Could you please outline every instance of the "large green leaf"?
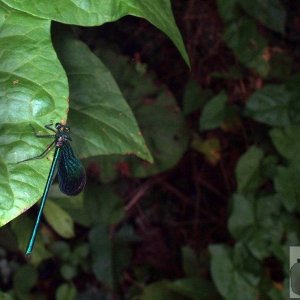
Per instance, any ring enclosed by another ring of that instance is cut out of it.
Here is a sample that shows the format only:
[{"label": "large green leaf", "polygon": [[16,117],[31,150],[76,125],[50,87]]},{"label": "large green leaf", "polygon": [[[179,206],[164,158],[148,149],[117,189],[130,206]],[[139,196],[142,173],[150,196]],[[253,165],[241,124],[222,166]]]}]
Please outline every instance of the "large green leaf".
[{"label": "large green leaf", "polygon": [[1,44],[0,57],[0,97],[1,101],[0,118],[0,164],[1,168],[0,183],[0,227],[23,212],[35,203],[40,197],[48,175],[50,163],[47,159],[17,164],[17,162],[41,153],[46,148],[48,141],[35,138],[29,126],[30,123],[39,129],[52,120],[57,121],[66,121],[68,102],[67,79],[53,49],[50,37],[50,21],[36,18],[25,13],[13,10],[0,3],[0,40]]},{"label": "large green leaf", "polygon": [[81,157],[86,157],[104,154],[116,154],[135,153],[140,157],[151,161],[151,155],[148,150],[130,108],[124,98],[110,72],[94,54],[89,49],[84,43],[74,38],[68,33],[59,28],[63,32],[60,34],[55,34],[55,44],[58,55],[67,73],[70,85],[70,118],[69,122],[72,128],[74,139],[74,147]]},{"label": "large green leaf", "polygon": [[15,9],[27,12],[38,17],[54,20],[62,23],[73,24],[84,26],[92,26],[101,25],[107,22],[115,21],[126,15],[131,15],[144,18],[162,31],[167,34],[179,50],[185,61],[189,66],[189,59],[184,46],[181,36],[174,19],[171,8],[170,0],[110,0],[101,1],[97,0],[61,0],[57,1],[39,0],[1,0]]}]

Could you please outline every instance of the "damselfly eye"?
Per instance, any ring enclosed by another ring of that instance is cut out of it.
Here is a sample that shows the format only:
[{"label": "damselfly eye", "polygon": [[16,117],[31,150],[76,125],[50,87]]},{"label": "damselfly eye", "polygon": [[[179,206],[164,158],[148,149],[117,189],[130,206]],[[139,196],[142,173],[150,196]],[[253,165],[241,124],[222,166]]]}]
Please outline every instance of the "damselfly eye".
[{"label": "damselfly eye", "polygon": [[55,127],[58,131],[62,126],[60,123],[56,123],[55,126]]}]

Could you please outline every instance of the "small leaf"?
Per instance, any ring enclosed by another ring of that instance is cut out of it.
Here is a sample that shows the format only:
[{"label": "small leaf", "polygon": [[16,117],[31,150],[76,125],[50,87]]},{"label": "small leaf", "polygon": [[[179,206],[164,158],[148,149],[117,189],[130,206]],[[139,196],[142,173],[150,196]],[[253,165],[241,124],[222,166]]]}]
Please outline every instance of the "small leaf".
[{"label": "small leaf", "polygon": [[71,254],[71,252],[69,244],[63,241],[56,241],[51,245],[51,249],[55,256],[64,261],[67,261]]},{"label": "small leaf", "polygon": [[293,212],[298,206],[299,208],[300,196],[299,184],[300,180],[300,171],[299,167],[292,165],[287,168],[279,166],[278,169],[277,174],[274,180],[275,188],[279,194],[282,202],[285,207],[289,212]]},{"label": "small leaf", "polygon": [[0,292],[0,299],[3,300],[14,300],[13,296],[11,294],[2,292],[1,290]]},{"label": "small leaf", "polygon": [[96,186],[90,186],[85,193],[84,198],[84,207],[92,223],[102,223],[107,225],[117,223],[124,217],[124,210],[122,201],[113,190],[113,186],[109,185],[102,185],[101,187],[94,185]]},{"label": "small leaf", "polygon": [[194,251],[190,247],[186,246],[181,248],[183,262],[182,263],[184,271],[187,276],[195,276],[199,275],[200,271],[200,268],[198,259]]},{"label": "small leaf", "polygon": [[70,280],[76,276],[78,272],[77,273],[77,269],[76,266],[74,266],[70,264],[63,264],[60,269],[61,274],[64,279],[69,280]]},{"label": "small leaf", "polygon": [[218,7],[219,13],[224,21],[227,23],[229,23],[233,21],[235,21],[240,18],[241,14],[240,15],[240,10],[238,6],[238,1],[240,0],[229,0],[225,1],[221,0],[217,0]]},{"label": "small leaf", "polygon": [[255,215],[253,205],[253,200],[238,194],[233,195],[233,205],[232,212],[230,215],[228,222],[228,227],[232,235],[236,238],[240,238],[244,235],[246,230],[255,223]]},{"label": "small leaf", "polygon": [[264,259],[273,253],[275,248],[280,244],[283,232],[283,223],[281,219],[282,214],[280,204],[278,197],[273,196],[258,198],[254,198],[249,196],[245,197],[241,195],[235,195],[233,198],[233,208],[228,223],[229,232],[240,242],[244,243],[251,252],[253,256],[260,260]]},{"label": "small leaf", "polygon": [[82,226],[88,227],[91,225],[91,221],[88,216],[84,209],[84,193],[80,193],[79,195],[72,197],[68,197],[62,193],[61,193],[59,189],[58,184],[53,184],[50,191],[49,199],[59,206],[64,210],[72,217],[73,221],[81,225]]},{"label": "small leaf", "polygon": [[209,138],[205,140],[201,139],[199,135],[195,134],[194,133],[193,138],[191,144],[191,148],[203,154],[208,161],[213,165],[216,165],[219,161],[221,157],[220,150],[221,152],[220,145],[220,141],[216,138]]},{"label": "small leaf", "polygon": [[247,13],[259,21],[264,25],[270,29],[284,34],[284,31],[286,16],[285,8],[284,8],[279,0],[238,0],[240,5],[245,11]]},{"label": "small leaf", "polygon": [[270,133],[271,138],[274,145],[279,153],[285,158],[296,163],[297,166],[300,166],[299,164],[300,160],[300,126],[289,126],[282,129],[276,128],[271,130]]},{"label": "small leaf", "polygon": [[264,76],[268,74],[270,66],[268,61],[265,57],[265,52],[267,48],[267,43],[265,39],[260,34],[257,29],[256,24],[252,19],[243,16],[229,24],[225,27],[225,31],[223,35],[224,39],[229,47],[233,50],[234,53],[241,62],[242,63],[249,68],[254,69],[259,75]]},{"label": "small leaf", "polygon": [[220,126],[224,120],[226,115],[226,104],[228,100],[226,93],[223,91],[213,98],[205,105],[202,113],[200,117],[200,130],[207,130],[216,128]]},{"label": "small leaf", "polygon": [[56,295],[55,300],[74,300],[76,296],[77,292],[75,287],[71,284],[65,283],[61,285],[60,285],[56,291]]},{"label": "small leaf", "polygon": [[201,89],[199,83],[193,80],[189,80],[186,85],[185,88],[183,99],[183,112],[186,116],[187,115],[199,109],[201,109],[211,96],[212,96],[213,92],[210,90],[205,90]]},{"label": "small leaf", "polygon": [[155,282],[149,285],[144,288],[143,293],[140,298],[140,300],[175,300],[179,300],[183,299],[181,297],[176,295],[168,286],[168,281],[164,280],[165,281],[161,281]]},{"label": "small leaf", "polygon": [[278,156],[274,155],[265,156],[262,162],[262,171],[263,177],[273,180],[276,173],[276,171],[278,164],[278,160],[279,160]]},{"label": "small leaf", "polygon": [[131,255],[131,250],[129,246],[129,241],[120,236],[116,233],[112,238],[110,238],[107,226],[99,224],[92,228],[89,234],[89,239],[91,247],[92,261],[93,261],[92,268],[96,278],[100,281],[105,285],[110,288],[116,289],[122,273],[124,268],[129,264]]},{"label": "small leaf", "polygon": [[219,295],[216,293],[214,285],[210,282],[206,280],[201,278],[196,277],[194,278],[187,278],[179,279],[169,284],[168,287],[173,291],[189,299],[194,300],[200,300],[198,299],[205,300],[218,299]]},{"label": "small leaf", "polygon": [[[25,214],[23,214],[23,215],[16,219],[11,222],[11,228],[15,235],[16,235],[18,243],[18,247],[20,251],[24,252],[28,243],[34,224],[33,220],[32,220]],[[31,262],[33,265],[37,265],[41,263],[41,261],[42,261],[52,256],[51,255],[51,254],[45,247],[43,240],[42,240],[40,231],[39,231],[36,238],[35,247],[33,252],[31,255]]]},{"label": "small leaf", "polygon": [[18,293],[26,293],[30,291],[33,286],[37,283],[38,275],[36,268],[30,265],[23,265],[23,266],[19,268],[15,274],[14,279],[14,289],[16,289]]},{"label": "small leaf", "polygon": [[[236,267],[233,260],[233,251],[229,248],[223,245],[211,245],[209,248],[212,257],[211,262],[211,273],[218,290],[225,299],[232,300],[257,300],[257,286],[250,281],[246,278],[252,275],[241,268]],[[254,274],[254,278],[256,277]]]},{"label": "small leaf", "polygon": [[285,126],[290,124],[289,108],[291,99],[290,94],[283,85],[267,85],[254,93],[249,99],[246,106],[246,115],[252,118],[257,121],[273,126]]},{"label": "small leaf", "polygon": [[61,236],[65,238],[70,238],[74,237],[74,224],[73,220],[69,214],[67,212],[57,205],[52,201],[48,199],[46,206],[45,204],[44,214],[47,221],[56,232]]},{"label": "small leaf", "polygon": [[261,163],[264,155],[262,150],[254,146],[252,146],[248,151],[241,156],[238,162],[235,170],[237,183],[239,192],[243,193],[256,190],[262,182],[262,177],[260,167],[261,169]]}]

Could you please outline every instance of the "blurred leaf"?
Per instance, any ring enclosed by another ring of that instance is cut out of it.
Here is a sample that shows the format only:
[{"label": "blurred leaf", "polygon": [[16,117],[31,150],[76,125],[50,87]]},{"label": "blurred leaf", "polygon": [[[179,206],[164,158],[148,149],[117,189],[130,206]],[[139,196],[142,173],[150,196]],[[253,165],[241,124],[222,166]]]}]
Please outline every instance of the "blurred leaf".
[{"label": "blurred leaf", "polygon": [[273,253],[273,247],[279,245],[283,232],[283,226],[280,219],[281,213],[280,203],[277,197],[271,196],[260,198],[245,197],[240,195],[235,195],[233,198],[233,209],[228,221],[228,227],[232,235],[241,242],[245,243],[254,256],[258,259],[261,260],[267,257]]},{"label": "blurred leaf", "polygon": [[77,293],[76,288],[71,284],[65,283],[61,285],[60,285],[56,291],[56,295],[55,299],[58,300],[71,300],[75,299]]},{"label": "blurred leaf", "polygon": [[239,0],[226,0],[228,1],[221,0],[217,0],[218,8],[220,14],[223,20],[227,23],[234,21],[240,17],[240,11],[238,6]]},{"label": "blurred leaf", "polygon": [[224,39],[228,46],[232,49],[234,53],[241,62],[242,63],[249,68],[254,69],[259,75],[264,76],[268,75],[269,69],[269,63],[264,55],[267,48],[267,43],[265,39],[261,36],[257,29],[255,22],[244,16],[239,19],[229,24],[225,27],[225,31],[223,35]]},{"label": "blurred leaf", "polygon": [[[23,215],[16,219],[11,222],[11,228],[14,233],[16,236],[18,243],[18,247],[21,252],[24,252],[28,243],[34,224],[33,220],[32,220],[25,214],[23,214]],[[31,255],[31,262],[33,265],[37,265],[42,261],[47,258],[51,257],[51,253],[46,249],[42,239],[41,238],[41,230],[40,230],[37,235],[35,246],[34,250]]]},{"label": "blurred leaf", "polygon": [[196,300],[207,300],[218,299],[219,295],[216,293],[214,285],[210,282],[204,279],[195,277],[196,278],[187,278],[179,279],[169,284],[168,287],[173,291],[189,299]]},{"label": "blurred leaf", "polygon": [[14,252],[18,249],[18,246],[16,237],[11,230],[9,225],[3,226],[5,227],[0,228],[0,247],[4,249],[9,251]]},{"label": "blurred leaf", "polygon": [[66,280],[70,280],[76,276],[78,272],[76,267],[70,264],[64,264],[60,267],[60,271],[62,275],[62,277]]},{"label": "blurred leaf", "polygon": [[97,158],[100,163],[101,174],[102,178],[106,174],[112,175],[111,169],[115,169],[119,167],[121,175],[136,177],[145,177],[162,172],[175,166],[186,150],[188,143],[188,133],[183,116],[174,98],[166,88],[157,86],[151,76],[144,76],[137,72],[129,62],[129,58],[122,56],[103,48],[98,48],[97,54],[109,68],[124,94],[136,117],[147,145],[152,153],[154,160],[154,164],[152,165],[132,157],[123,158],[109,157],[105,156]]},{"label": "blurred leaf", "polygon": [[66,120],[68,104],[67,100],[68,90],[67,79],[53,48],[50,37],[50,21],[40,19],[24,13],[9,8],[0,1],[0,25],[1,37],[0,70],[1,74],[0,87],[1,108],[0,113],[0,167],[1,171],[0,178],[0,226],[2,226],[22,213],[36,202],[41,197],[48,174],[51,161],[47,159],[17,164],[17,162],[41,153],[47,146],[47,142],[43,139],[37,139],[32,133],[28,123],[39,129],[51,120],[60,121]]},{"label": "blurred leaf", "polygon": [[37,282],[38,276],[37,269],[32,266],[27,264],[20,267],[15,274],[14,279],[14,289],[19,293],[26,293],[30,291]]},{"label": "blurred leaf", "polygon": [[64,261],[67,261],[71,254],[71,252],[69,244],[63,241],[55,241],[51,246],[51,250],[55,255],[57,257]]},{"label": "blurred leaf", "polygon": [[95,286],[88,286],[88,288],[83,292],[78,295],[77,294],[76,300],[114,300],[110,297],[112,296],[104,291],[100,290],[101,289]]},{"label": "blurred leaf", "polygon": [[242,8],[251,16],[259,21],[264,25],[270,29],[284,34],[285,29],[285,25],[286,15],[285,9],[279,0],[238,0]]},{"label": "blurred leaf", "polygon": [[261,164],[263,157],[263,151],[259,148],[253,146],[246,152],[240,157],[235,170],[237,183],[238,187],[238,191],[241,193],[245,193],[251,191],[255,191],[259,186],[262,182],[261,169]]},{"label": "blurred leaf", "polygon": [[224,120],[226,115],[226,104],[228,100],[226,93],[223,91],[217,95],[210,100],[204,107],[202,113],[200,117],[200,130],[207,130],[216,128],[220,126]]},{"label": "blurred leaf", "polygon": [[67,73],[70,85],[70,97],[72,100],[70,108],[70,119],[69,123],[73,131],[72,138],[74,135],[74,147],[80,155],[86,157],[104,154],[119,154],[134,153],[138,156],[151,162],[152,158],[148,150],[132,113],[110,72],[94,54],[90,50],[84,43],[72,37],[65,27],[60,27],[56,29],[55,38],[55,44],[58,55]]},{"label": "blurred leaf", "polygon": [[184,115],[187,115],[197,110],[202,108],[207,100],[211,97],[213,93],[211,90],[205,89],[206,90],[201,89],[199,83],[191,79],[186,83],[183,99],[183,111]]},{"label": "blurred leaf", "polygon": [[275,128],[270,131],[270,135],[273,143],[279,153],[285,158],[296,163],[297,166],[300,166],[300,126],[289,126],[281,129]]},{"label": "blurred leaf", "polygon": [[299,184],[300,180],[300,171],[299,166],[292,165],[287,168],[279,166],[277,172],[277,174],[274,180],[275,188],[278,193],[279,193],[282,203],[289,212],[293,212],[298,206],[299,208],[300,194]]},{"label": "blurred leaf", "polygon": [[239,66],[230,66],[227,71],[221,72],[215,72],[211,73],[211,76],[214,78],[221,79],[234,80],[238,80],[243,78],[244,76],[242,68]]},{"label": "blurred leaf", "polygon": [[93,264],[93,271],[97,279],[110,288],[116,289],[118,285],[119,280],[124,268],[128,265],[131,255],[131,251],[129,247],[130,241],[118,236],[118,232],[111,238],[110,238],[107,226],[103,225],[97,225],[92,228],[89,235],[89,239],[91,247],[91,251]]},{"label": "blurred leaf", "polygon": [[233,261],[233,254],[232,250],[227,247],[223,245],[210,245],[209,248],[212,257],[211,260],[211,273],[218,290],[225,299],[232,300],[257,300],[257,286],[248,280],[249,275],[253,276],[240,268],[236,267]]},{"label": "blurred leaf", "polygon": [[71,217],[67,212],[57,205],[52,201],[48,199],[47,203],[44,210],[44,215],[47,221],[56,232],[61,236],[65,238],[70,238],[74,237],[74,223]]},{"label": "blurred leaf", "polygon": [[83,226],[87,227],[91,225],[91,221],[84,208],[84,193],[82,193],[76,196],[69,197],[62,193],[59,189],[58,184],[53,184],[50,191],[49,200],[53,202],[64,210],[68,212],[68,214],[72,217],[73,221]]},{"label": "blurred leaf", "polygon": [[[36,241],[34,248],[34,254],[31,254],[31,263],[34,265],[38,265],[43,261],[49,259],[51,256],[52,258],[52,253],[47,250],[44,243],[41,240],[39,241],[40,240]],[[29,239],[29,236],[28,237]]]},{"label": "blurred leaf", "polygon": [[124,210],[122,201],[119,196],[115,193],[112,185],[104,185],[100,186],[93,185],[95,186],[89,186],[84,195],[84,206],[87,213],[90,219],[93,223],[113,224],[117,223],[123,219],[124,215]]},{"label": "blurred leaf", "polygon": [[268,294],[271,300],[278,300],[293,299],[291,298],[290,297],[290,278],[284,278],[286,279],[282,282],[284,283],[274,283]]},{"label": "blurred leaf", "polygon": [[203,154],[208,161],[213,165],[216,165],[219,161],[221,156],[220,151],[221,151],[220,146],[220,141],[216,138],[210,138],[206,140],[201,139],[196,133],[193,137],[191,144],[191,147],[195,150]]},{"label": "blurred leaf", "polygon": [[3,300],[15,300],[11,294],[2,292],[1,290],[0,293],[0,299]]},{"label": "blurred leaf", "polygon": [[271,55],[270,64],[270,71],[268,75],[267,79],[278,79],[282,81],[286,81],[286,79],[291,77],[292,70],[293,64],[293,59],[292,57],[288,52],[283,49],[275,49],[269,54]]},{"label": "blurred leaf", "polygon": [[[190,247],[186,246],[184,247],[182,247],[181,251],[182,255],[183,263],[182,261],[184,271],[187,276],[191,276],[190,277],[199,275],[200,271],[199,262],[197,257],[194,251]],[[197,268],[198,266],[199,268],[199,269]]]},{"label": "blurred leaf", "polygon": [[262,122],[272,126],[285,126],[290,124],[290,118],[289,114],[290,106],[290,94],[287,90],[285,86],[281,85],[266,85],[261,89],[255,92],[249,99],[246,106],[246,114],[250,117],[259,122]]},{"label": "blurred leaf", "polygon": [[227,106],[225,112],[225,118],[222,124],[221,125],[221,129],[226,132],[237,132],[237,130],[240,130],[241,118],[240,120],[239,111],[237,107],[238,106],[232,105],[231,106]]},{"label": "blurred leaf", "polygon": [[85,259],[89,254],[90,249],[89,248],[89,244],[87,243],[82,243],[80,244],[75,248],[74,253],[79,259]]},{"label": "blurred leaf", "polygon": [[173,42],[180,52],[188,66],[190,62],[179,31],[176,25],[169,0],[145,0],[141,1],[133,0],[110,0],[102,1],[92,0],[87,3],[80,0],[75,0],[71,1],[65,0],[61,0],[57,2],[49,2],[46,0],[40,0],[33,2],[30,0],[17,1],[19,0],[2,0],[8,5],[19,10],[27,12],[32,15],[40,17],[43,19],[48,19],[57,21],[61,23],[71,24],[85,26],[98,26],[108,22],[115,21],[126,15],[131,15],[143,18],[147,20],[167,35]]},{"label": "blurred leaf", "polygon": [[178,295],[177,295],[168,287],[169,283],[168,281],[164,280],[165,281],[160,281],[152,283],[153,284],[148,285],[144,288],[142,296],[141,295],[140,300],[184,300]]},{"label": "blurred leaf", "polygon": [[228,226],[231,233],[235,238],[240,238],[244,235],[245,231],[246,230],[255,223],[255,213],[253,208],[254,204],[253,203],[253,199],[249,199],[241,195],[237,194],[236,193],[233,197],[233,209],[228,221]]},{"label": "blurred leaf", "polygon": [[262,168],[262,173],[263,177],[274,180],[273,179],[276,173],[278,164],[278,156],[273,155],[269,155],[269,156],[264,157],[261,166],[262,164],[261,170]]},{"label": "blurred leaf", "polygon": [[87,290],[81,293],[77,296],[75,300],[113,300],[113,299],[110,294],[109,294],[106,292],[101,290],[95,286],[90,286]]}]

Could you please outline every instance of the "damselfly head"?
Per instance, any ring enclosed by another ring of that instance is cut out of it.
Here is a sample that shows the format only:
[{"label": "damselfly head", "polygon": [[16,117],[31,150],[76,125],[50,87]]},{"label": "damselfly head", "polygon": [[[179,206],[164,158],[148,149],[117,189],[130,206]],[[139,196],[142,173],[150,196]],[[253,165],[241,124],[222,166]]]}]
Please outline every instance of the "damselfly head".
[{"label": "damselfly head", "polygon": [[67,126],[60,123],[57,123],[56,122],[55,127],[58,131],[65,132],[70,132],[70,127]]},{"label": "damselfly head", "polygon": [[67,126],[60,123],[56,123],[55,126],[55,127],[57,131],[57,137],[61,138],[60,139],[60,141],[65,141],[67,140],[72,141],[72,140],[69,134],[70,130],[70,127]]}]

